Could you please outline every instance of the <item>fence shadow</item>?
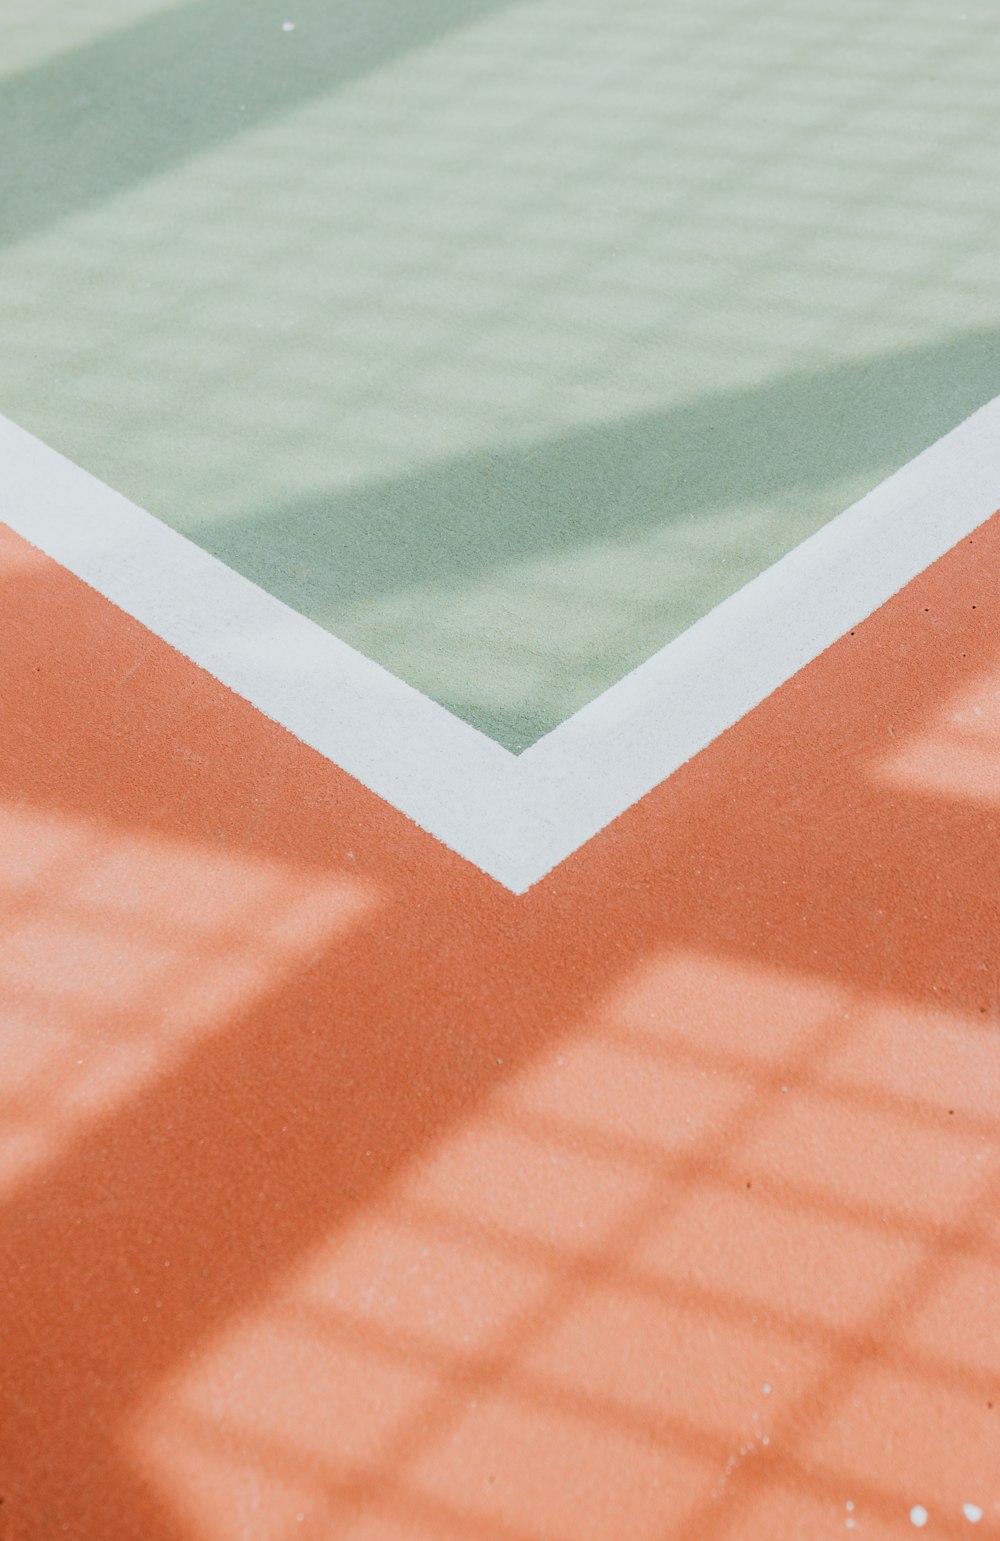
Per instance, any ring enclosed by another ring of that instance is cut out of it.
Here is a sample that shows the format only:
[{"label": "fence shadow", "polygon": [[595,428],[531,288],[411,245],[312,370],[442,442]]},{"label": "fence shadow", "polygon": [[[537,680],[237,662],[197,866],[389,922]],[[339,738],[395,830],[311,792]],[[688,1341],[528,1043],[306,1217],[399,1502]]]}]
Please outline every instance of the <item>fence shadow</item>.
[{"label": "fence shadow", "polygon": [[[65,875],[23,873],[6,895],[9,997],[98,1057],[128,1034],[151,1043],[149,1075],[107,1073],[65,1140],[10,1186],[0,1219],[5,1521],[14,1536],[160,1541],[206,1536],[339,1533],[543,1537],[578,1533],[583,1504],[616,1506],[605,1533],[701,1538],[766,1532],[775,1515],[851,1500],[888,1527],[915,1482],[945,1490],[949,1463],[928,1450],[929,1407],[948,1403],[958,1475],[981,1484],[993,1366],[980,1315],[934,1316],[995,1269],[996,804],[895,786],[871,772],[872,759],[995,660],[996,521],[982,530],[520,901],[503,892],[17,540],[6,543],[3,803],[34,828],[85,830],[97,846],[53,849]],[[880,1416],[909,1431],[893,1481],[865,1461],[878,1431],[850,1410],[859,1386]],[[192,1001],[171,1059],[169,1003],[199,985],[208,954],[226,986]],[[150,1020],[147,993],[166,952],[168,989]],[[97,955],[107,961],[84,999],[72,987]],[[124,991],[122,951],[139,950],[137,987]],[[73,945],[81,960],[63,982],[49,964]],[[431,1294],[399,1313],[415,1276]],[[238,1509],[252,1489],[263,1506],[256,1522]]]}]

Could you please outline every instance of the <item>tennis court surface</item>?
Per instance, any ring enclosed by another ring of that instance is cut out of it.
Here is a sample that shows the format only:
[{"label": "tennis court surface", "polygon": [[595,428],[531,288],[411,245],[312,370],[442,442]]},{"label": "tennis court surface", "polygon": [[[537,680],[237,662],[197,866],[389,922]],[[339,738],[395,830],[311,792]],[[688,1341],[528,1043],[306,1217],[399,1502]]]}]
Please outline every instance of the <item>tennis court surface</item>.
[{"label": "tennis court surface", "polygon": [[990,3],[705,4],[351,0],[12,0],[0,26],[0,1541],[778,1541],[1000,1535],[1000,243],[998,35]]}]

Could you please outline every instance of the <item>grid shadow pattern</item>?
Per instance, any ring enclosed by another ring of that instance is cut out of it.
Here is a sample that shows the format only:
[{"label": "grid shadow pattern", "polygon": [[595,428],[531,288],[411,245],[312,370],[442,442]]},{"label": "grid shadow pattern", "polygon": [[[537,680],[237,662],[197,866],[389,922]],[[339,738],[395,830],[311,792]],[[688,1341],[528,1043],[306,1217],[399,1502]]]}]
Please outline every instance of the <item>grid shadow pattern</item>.
[{"label": "grid shadow pattern", "polygon": [[[997,41],[991,1],[811,5],[720,0],[701,6],[553,1],[501,7],[428,6],[417,35],[384,27],[382,9],[299,4],[293,33],[269,7],[215,1],[158,12],[140,55],[163,59],[154,85],[168,97],[207,77],[224,83],[225,131],[164,145],[161,160],[28,231],[0,255],[5,345],[0,364],[0,407],[261,584],[515,750],[545,732],[999,390]],[[54,147],[26,188],[58,175],[62,103],[77,103],[86,130],[88,58],[72,55],[7,82],[41,120],[31,142]],[[130,31],[93,44],[111,80],[126,67]],[[324,75],[318,64],[336,56],[340,27],[367,68]],[[111,143],[143,144],[113,112],[105,126]],[[210,117],[218,92],[198,89]]]},{"label": "grid shadow pattern", "polygon": [[[968,1504],[998,1530],[998,987],[996,788],[918,776],[910,751],[971,712],[982,747],[997,676],[994,519],[523,899],[504,893],[13,536],[5,542],[3,803],[23,867],[8,903],[4,1011],[45,921],[104,964],[88,995],[54,975],[45,1003],[65,1065],[46,1082],[52,1138],[0,1204],[1,1522],[16,1541],[224,1541],[435,1536],[745,1541],[767,1534],[906,1536],[919,1503],[939,1536],[968,1535]],[[151,1055],[83,1118],[73,1100],[92,1073],[79,1054],[116,1053],[128,1031]],[[197,1009],[207,955],[230,994]],[[175,1001],[179,1056],[163,1053]]]}]

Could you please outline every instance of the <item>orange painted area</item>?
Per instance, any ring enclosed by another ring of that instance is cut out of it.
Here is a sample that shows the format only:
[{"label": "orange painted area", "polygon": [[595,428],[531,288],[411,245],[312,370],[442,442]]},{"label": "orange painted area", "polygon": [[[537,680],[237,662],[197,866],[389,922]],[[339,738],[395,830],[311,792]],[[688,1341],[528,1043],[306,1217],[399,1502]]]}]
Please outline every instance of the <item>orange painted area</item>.
[{"label": "orange painted area", "polygon": [[927,1510],[926,1536],[1000,1535],[1000,983],[998,979],[998,517],[522,899],[510,896],[13,536],[0,543],[3,751],[0,760],[0,1393],[0,1536],[6,1541],[328,1541],[711,1541],[913,1535],[912,1506]]}]

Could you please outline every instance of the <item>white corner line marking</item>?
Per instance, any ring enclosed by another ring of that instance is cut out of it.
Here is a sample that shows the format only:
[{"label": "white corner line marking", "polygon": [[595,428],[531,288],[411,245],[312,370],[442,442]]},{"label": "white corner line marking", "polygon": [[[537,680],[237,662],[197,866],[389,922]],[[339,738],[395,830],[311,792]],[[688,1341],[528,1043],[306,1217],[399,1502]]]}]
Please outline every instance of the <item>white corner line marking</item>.
[{"label": "white corner line marking", "polygon": [[198,665],[511,891],[524,892],[1000,508],[1000,396],[988,404],[518,757],[278,600],[0,415],[0,519]]}]

